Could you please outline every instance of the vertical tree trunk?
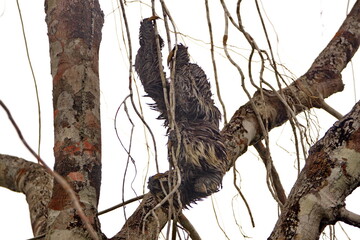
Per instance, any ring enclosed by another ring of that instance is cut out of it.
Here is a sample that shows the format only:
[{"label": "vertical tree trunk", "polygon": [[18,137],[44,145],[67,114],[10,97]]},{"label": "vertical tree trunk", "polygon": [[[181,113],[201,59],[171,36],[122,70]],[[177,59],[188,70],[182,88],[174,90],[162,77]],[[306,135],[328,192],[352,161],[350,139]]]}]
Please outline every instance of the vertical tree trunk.
[{"label": "vertical tree trunk", "polygon": [[[99,86],[98,57],[101,38],[101,30],[103,23],[103,14],[97,0],[61,0],[49,1],[45,1],[46,20],[48,27],[48,34],[50,46],[51,66],[51,71],[53,78],[53,96],[55,143],[54,149],[55,159],[54,170],[66,179],[73,188],[86,215],[96,231],[100,232],[100,226],[96,215],[101,183],[101,140]],[[49,205],[49,213],[47,238],[56,239],[87,239],[88,235],[78,214],[74,209],[72,201],[62,187],[54,181],[53,193]]]}]

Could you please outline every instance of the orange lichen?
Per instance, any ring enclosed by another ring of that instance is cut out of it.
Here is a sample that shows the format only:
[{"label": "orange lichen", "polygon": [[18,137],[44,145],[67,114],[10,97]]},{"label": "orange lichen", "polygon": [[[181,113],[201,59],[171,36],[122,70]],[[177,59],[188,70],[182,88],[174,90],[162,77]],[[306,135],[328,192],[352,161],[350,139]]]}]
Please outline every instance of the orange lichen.
[{"label": "orange lichen", "polygon": [[67,176],[73,181],[79,181],[84,182],[85,180],[85,179],[84,175],[80,172],[70,172]]},{"label": "orange lichen", "polygon": [[84,151],[88,151],[92,153],[93,152],[97,150],[96,146],[89,142],[90,141],[85,140],[83,143],[83,147]]},{"label": "orange lichen", "polygon": [[54,120],[59,112],[58,108],[57,110],[56,108],[54,111]]},{"label": "orange lichen", "polygon": [[344,31],[339,31],[337,32],[336,32],[333,38],[333,39],[338,37],[342,35]]},{"label": "orange lichen", "polygon": [[69,153],[67,154],[75,155],[75,154],[80,152],[81,150],[81,149],[78,145],[78,143],[74,144],[76,145],[71,145],[63,148],[63,151]]}]

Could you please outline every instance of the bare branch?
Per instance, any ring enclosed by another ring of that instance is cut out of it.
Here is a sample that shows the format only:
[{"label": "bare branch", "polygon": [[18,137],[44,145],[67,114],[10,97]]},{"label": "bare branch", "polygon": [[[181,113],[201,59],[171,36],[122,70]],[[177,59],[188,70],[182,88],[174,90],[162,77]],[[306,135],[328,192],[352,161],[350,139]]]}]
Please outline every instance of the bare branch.
[{"label": "bare branch", "polygon": [[[358,102],[350,112],[337,122],[328,130],[324,137],[311,147],[306,163],[290,194],[279,219],[269,239],[291,239],[296,236],[296,238],[312,240],[318,239],[320,234],[326,225],[333,224],[339,220],[351,222],[354,224],[359,224],[359,217],[343,209],[345,198],[356,188],[360,185],[360,170],[359,166],[360,150],[360,102]],[[339,214],[338,212],[339,207],[341,209]]]},{"label": "bare branch", "polygon": [[47,206],[51,197],[53,182],[53,178],[43,167],[36,163],[27,161],[21,158],[0,154],[0,186],[5,187],[16,192],[21,192],[25,194],[29,208],[32,228],[34,236],[38,236],[45,233],[47,224],[48,212]]},{"label": "bare branch", "polygon": [[271,175],[270,179],[273,187],[275,191],[276,200],[279,201],[279,205],[282,207],[285,203],[287,198],[278,174],[275,167],[272,162],[272,160],[269,156],[269,153],[263,144],[259,140],[254,146],[258,152],[267,170],[270,169],[270,173],[269,174]]},{"label": "bare branch", "polygon": [[[313,107],[321,108],[322,106],[318,99],[326,98],[335,93],[343,90],[343,84],[341,78],[341,72],[346,66],[359,47],[360,39],[360,14],[358,14],[360,2],[356,2],[352,11],[348,16],[334,37],[316,59],[306,74],[305,74],[286,88],[282,89],[282,93],[289,105],[293,107],[296,114]],[[251,103],[249,102],[238,109],[228,124],[223,128],[222,133],[231,162],[233,162],[246,151],[248,146],[255,143],[264,137]],[[277,93],[265,91],[262,99],[259,92],[255,93],[253,100],[261,116],[263,122],[267,124],[268,130],[281,125],[286,122],[289,118],[288,114],[284,111],[284,104],[278,97]]]},{"label": "bare branch", "polygon": [[144,198],[145,195],[140,195],[140,196],[130,199],[114,206],[98,212],[98,214],[99,216],[112,211],[116,209],[124,206],[131,203]]},{"label": "bare branch", "polygon": [[339,120],[343,117],[342,114],[341,114],[329,105],[322,99],[319,99],[320,104],[322,109],[324,110]]},{"label": "bare branch", "polygon": [[[144,197],[140,205],[130,217],[124,225],[120,232],[119,232],[110,240],[124,240],[122,239],[131,240],[156,240],[158,236],[157,234],[165,225],[168,220],[167,211],[162,208],[158,208],[155,210],[153,215],[150,214],[146,221],[144,221],[145,217],[149,212],[153,211],[154,206],[155,206],[159,203],[151,193],[147,193]],[[145,231],[143,231],[143,227],[145,227]]]},{"label": "bare branch", "polygon": [[347,210],[345,207],[342,207],[339,211],[339,220],[350,225],[360,228],[360,215],[359,215]]},{"label": "bare branch", "polygon": [[189,234],[190,238],[193,240],[201,240],[201,238],[200,236],[193,225],[191,223],[186,217],[184,214],[180,214],[178,218],[179,222],[186,230]]}]

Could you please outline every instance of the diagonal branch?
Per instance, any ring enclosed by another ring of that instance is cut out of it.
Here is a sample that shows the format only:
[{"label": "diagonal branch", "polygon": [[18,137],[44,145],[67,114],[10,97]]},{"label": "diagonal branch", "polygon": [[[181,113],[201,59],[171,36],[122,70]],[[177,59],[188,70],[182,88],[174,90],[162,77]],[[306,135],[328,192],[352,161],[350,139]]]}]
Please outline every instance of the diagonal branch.
[{"label": "diagonal branch", "polygon": [[280,178],[275,167],[272,162],[269,152],[262,143],[262,142],[258,141],[254,146],[262,159],[266,169],[268,172],[270,183],[269,181],[268,185],[272,193],[274,190],[274,196],[277,201],[278,201],[280,206],[284,205],[286,201],[287,198],[285,192],[281,183]]},{"label": "diagonal branch", "polygon": [[144,197],[141,203],[132,215],[126,222],[120,232],[110,239],[113,240],[154,240],[159,239],[157,235],[165,225],[168,220],[167,211],[162,208],[158,208],[152,212],[150,216],[145,219],[145,216],[159,203],[151,193],[147,193]]},{"label": "diagonal branch", "polygon": [[193,240],[201,240],[201,238],[200,236],[193,225],[191,223],[184,214],[179,214],[178,221],[179,219],[179,222],[185,229],[189,234],[190,238]]},{"label": "diagonal branch", "polygon": [[[251,101],[255,104],[263,122],[266,123],[269,130],[283,124],[289,120],[288,114],[283,110],[286,104],[293,106],[295,115],[313,107],[322,108],[321,100],[330,96],[335,93],[343,90],[343,84],[341,78],[341,72],[346,66],[358,49],[360,41],[360,3],[357,2],[334,37],[316,59],[308,71],[302,76],[286,88],[282,89],[281,94],[274,92],[263,90],[265,95],[261,96],[256,92]],[[228,124],[222,129],[221,134],[223,138],[229,159],[227,169],[229,170],[236,160],[240,156],[246,152],[248,147],[262,139],[263,135],[254,110],[250,102],[248,102],[237,110]],[[133,216],[148,212],[157,204],[154,200],[151,205],[140,207],[134,212]],[[159,215],[156,219],[158,226],[164,226],[169,217],[165,214]],[[154,223],[148,221],[145,228],[152,232],[147,232],[148,236],[152,236],[159,229],[151,229],[149,226]],[[136,237],[129,237],[124,239],[141,239],[146,236],[140,231]],[[136,218],[129,218],[125,226],[132,225]]]},{"label": "diagonal branch", "polygon": [[313,240],[318,239],[321,233],[326,226],[340,220],[355,225],[359,225],[359,217],[344,210],[345,198],[355,190],[360,184],[360,170],[359,166],[360,152],[360,101],[354,107],[349,114],[345,115],[343,119],[335,123],[327,132],[324,137],[311,147],[306,163],[290,194],[279,219],[269,239],[304,239]]},{"label": "diagonal branch", "polygon": [[[296,114],[313,107],[322,108],[322,100],[335,93],[343,90],[343,85],[341,77],[341,72],[346,66],[358,49],[360,41],[360,2],[357,2],[334,37],[316,59],[308,71],[302,76],[286,88],[282,89],[281,93],[286,97],[280,98],[281,94],[276,92],[264,91],[263,97],[257,91],[252,98],[255,104],[264,124],[266,123],[269,130],[273,128],[281,125],[289,119],[285,110],[285,102],[293,107]],[[249,102],[237,110],[228,124],[223,129],[221,133],[225,139],[225,143],[230,161],[229,169],[237,158],[246,152],[248,146],[254,144],[263,138],[263,134],[261,130],[253,108]]]}]

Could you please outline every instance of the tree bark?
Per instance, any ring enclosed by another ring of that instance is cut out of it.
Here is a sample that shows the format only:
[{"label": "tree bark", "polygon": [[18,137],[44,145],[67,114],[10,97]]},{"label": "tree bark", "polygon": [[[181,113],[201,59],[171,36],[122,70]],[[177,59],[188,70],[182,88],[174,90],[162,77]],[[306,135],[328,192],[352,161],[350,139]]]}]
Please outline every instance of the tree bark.
[{"label": "tree bark", "polygon": [[335,123],[333,127],[328,130],[324,137],[311,147],[306,163],[295,184],[284,207],[283,211],[269,239],[303,239],[312,240],[319,239],[321,233],[325,226],[332,224],[339,220],[345,220],[350,218],[341,219],[341,212],[345,206],[345,198],[356,188],[360,185],[360,103],[359,101],[348,115],[344,116],[342,120]]},{"label": "tree bark", "polygon": [[43,167],[36,163],[27,161],[17,157],[0,154],[0,185],[16,192],[24,193],[29,207],[32,228],[34,236],[43,235],[46,231],[46,223],[48,215],[48,210],[47,206],[50,200],[53,184],[53,178]]},{"label": "tree bark", "polygon": [[[100,234],[100,226],[97,216],[97,207],[100,193],[101,175],[101,138],[98,59],[101,31],[104,19],[98,1],[94,0],[70,1],[57,0],[55,1],[45,1],[46,20],[48,27],[48,34],[50,46],[51,68],[53,79],[53,98],[55,141],[54,151],[55,159],[54,170],[66,179],[75,191],[86,216],[90,221],[94,229]],[[89,239],[88,233],[74,208],[71,200],[63,188],[55,181],[49,206],[47,239],[64,239],[70,237],[78,239]]]},{"label": "tree bark", "polygon": [[[78,199],[100,238],[105,238],[101,233],[97,213],[101,179],[101,147],[98,58],[103,16],[98,1],[94,0],[55,0],[45,2],[46,20],[48,27],[53,85],[55,140],[54,152],[56,161],[54,170],[67,179],[77,194]],[[351,112],[331,128],[324,138],[312,147],[304,168],[288,199],[283,212],[276,225],[270,239],[316,239],[325,226],[340,220],[359,226],[359,216],[348,212],[344,207],[344,200],[359,184],[360,175],[359,170],[359,114],[360,108],[358,103]],[[265,91],[264,95],[256,93],[251,101],[240,107],[221,133],[224,138],[229,161],[228,170],[240,156],[246,152],[248,146],[260,141],[264,136],[254,109],[255,105],[261,120],[269,130],[286,122],[289,118],[289,113],[284,110],[286,103],[292,106],[295,114],[313,107],[323,107],[323,99],[343,89],[341,73],[357,50],[360,42],[360,2],[358,1],[338,31],[307,72],[288,87],[279,91]],[[75,210],[68,196],[57,182],[52,183],[52,177],[38,165],[12,156],[0,155],[0,185],[25,194],[28,201],[33,231],[35,236],[46,233],[46,239],[89,239],[89,235]],[[168,210],[161,208],[154,209],[158,202],[149,192],[122,229],[113,239],[157,239],[159,232],[169,219]]]},{"label": "tree bark", "polygon": [[147,193],[139,206],[128,220],[124,225],[121,231],[116,234],[111,240],[127,240],[131,239],[142,240],[156,240],[161,230],[165,225],[168,219],[168,215],[166,210],[161,207],[154,209],[158,202],[155,198],[151,193]]},{"label": "tree bark", "polygon": [[[222,129],[221,133],[224,139],[227,152],[229,159],[227,168],[230,169],[238,158],[247,151],[247,147],[261,140],[264,136],[259,123],[253,106],[256,106],[256,110],[259,114],[263,122],[269,131],[273,128],[281,125],[289,119],[289,113],[285,110],[285,103],[293,107],[295,115],[305,110],[315,107],[319,108],[323,107],[323,99],[328,97],[335,93],[343,90],[343,85],[341,77],[341,72],[346,66],[359,47],[360,39],[360,2],[358,1],[355,5],[334,37],[316,59],[308,71],[302,76],[287,87],[276,92],[272,91],[264,91],[264,96],[257,92],[251,100],[237,110],[227,125]],[[156,220],[161,227],[168,221],[168,215],[159,215]],[[135,218],[129,218],[123,228],[117,235],[122,235],[122,231],[126,231],[127,226],[134,225]],[[153,202],[153,207],[139,208],[132,215],[137,215],[140,213],[147,212],[155,206],[157,202]],[[147,236],[152,235],[158,231],[145,226],[152,233],[146,232]],[[140,230],[137,235],[140,239],[147,237]],[[143,223],[147,225],[153,224],[149,222]],[[138,239],[130,236],[128,239]]]},{"label": "tree bark", "polygon": [[[264,99],[259,92],[256,92],[252,100],[260,116],[262,121],[269,131],[273,128],[281,125],[289,119],[289,114],[286,110],[285,101],[294,111],[294,115],[313,107],[319,108],[323,108],[323,100],[335,93],[343,90],[344,85],[341,78],[341,72],[346,66],[358,49],[360,41],[360,2],[357,1],[353,8],[333,38],[316,59],[308,71],[302,76],[287,87],[277,92],[269,91],[264,92]],[[253,144],[260,140],[264,137],[251,102],[248,102],[237,110],[227,125],[223,128],[222,133],[225,139],[226,148],[231,161],[228,167],[229,169],[239,156],[246,152],[248,146]]]}]

